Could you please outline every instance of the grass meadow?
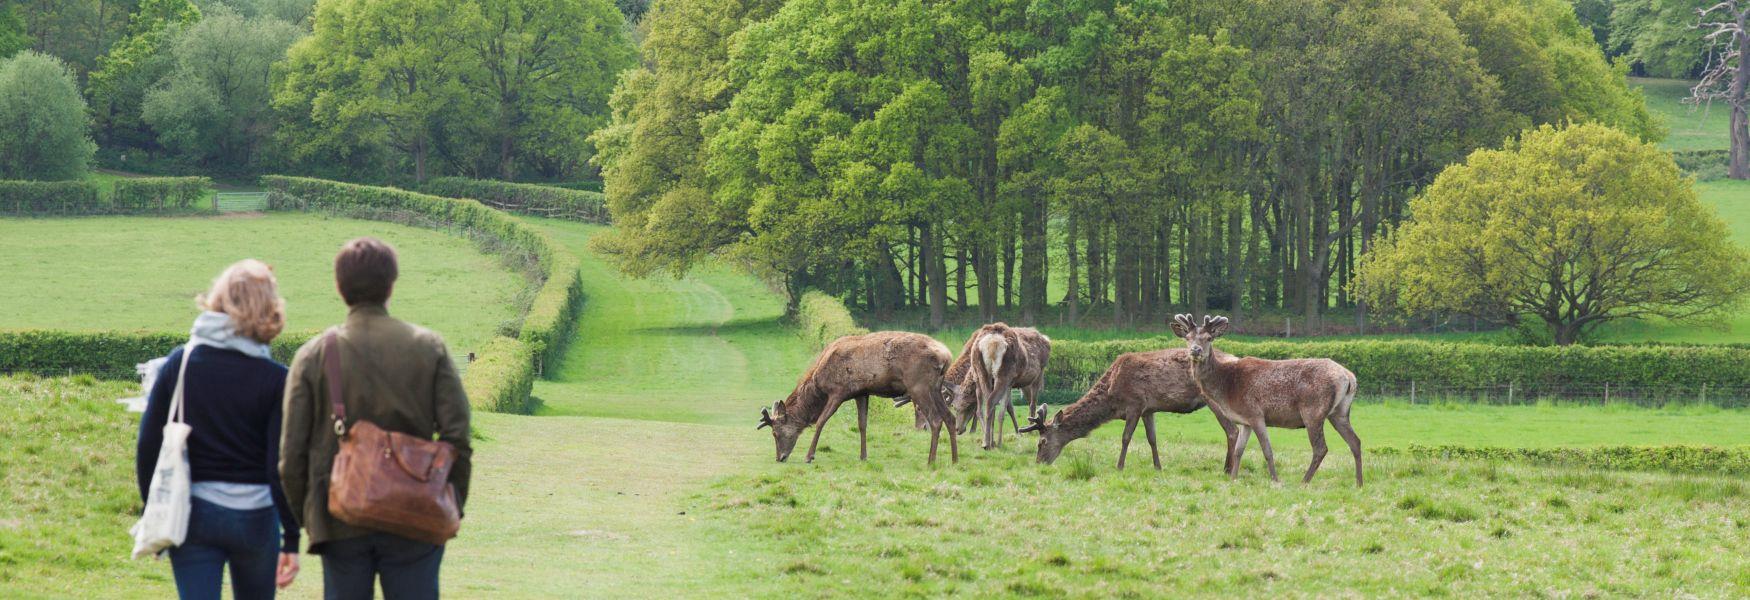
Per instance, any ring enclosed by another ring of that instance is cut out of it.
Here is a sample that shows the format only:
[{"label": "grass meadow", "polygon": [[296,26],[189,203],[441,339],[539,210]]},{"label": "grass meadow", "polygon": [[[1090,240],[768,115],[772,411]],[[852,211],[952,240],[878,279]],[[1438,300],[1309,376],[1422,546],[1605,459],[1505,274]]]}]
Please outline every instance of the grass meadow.
[{"label": "grass meadow", "polygon": [[374,235],[395,245],[401,254],[401,274],[390,308],[399,316],[441,332],[454,350],[464,353],[491,338],[503,322],[514,318],[525,280],[469,241],[447,233],[387,223],[312,215],[277,214],[210,217],[95,217],[71,219],[0,219],[0,281],[30,283],[0,286],[0,329],[51,329],[75,331],[186,331],[197,311],[193,300],[227,264],[245,258],[258,258],[273,266],[288,304],[288,331],[317,331],[344,318],[346,308],[333,287],[332,254],[349,238]]}]

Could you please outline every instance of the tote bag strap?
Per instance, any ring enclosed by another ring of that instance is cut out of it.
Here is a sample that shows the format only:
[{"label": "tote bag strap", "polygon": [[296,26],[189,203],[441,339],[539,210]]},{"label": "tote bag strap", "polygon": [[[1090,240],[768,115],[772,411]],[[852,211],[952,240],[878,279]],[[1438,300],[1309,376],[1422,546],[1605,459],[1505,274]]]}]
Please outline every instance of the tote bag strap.
[{"label": "tote bag strap", "polygon": [[186,380],[186,371],[194,350],[198,344],[192,340],[184,344],[182,361],[179,367],[177,381],[173,392],[169,414],[171,421],[178,423],[185,423],[185,400],[184,387]]},{"label": "tote bag strap", "polygon": [[324,336],[323,367],[331,404],[334,427],[337,436],[345,437],[346,432],[345,418],[346,410],[343,401],[342,391],[338,336],[335,332],[331,331]]}]

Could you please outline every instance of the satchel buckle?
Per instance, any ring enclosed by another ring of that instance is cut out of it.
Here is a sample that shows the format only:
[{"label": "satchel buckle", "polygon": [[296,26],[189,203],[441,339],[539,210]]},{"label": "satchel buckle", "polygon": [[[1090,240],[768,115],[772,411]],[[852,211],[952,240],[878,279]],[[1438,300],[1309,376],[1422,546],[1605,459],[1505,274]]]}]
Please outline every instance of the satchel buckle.
[{"label": "satchel buckle", "polygon": [[337,418],[334,422],[334,430],[337,436],[345,436],[346,428],[343,421]]}]

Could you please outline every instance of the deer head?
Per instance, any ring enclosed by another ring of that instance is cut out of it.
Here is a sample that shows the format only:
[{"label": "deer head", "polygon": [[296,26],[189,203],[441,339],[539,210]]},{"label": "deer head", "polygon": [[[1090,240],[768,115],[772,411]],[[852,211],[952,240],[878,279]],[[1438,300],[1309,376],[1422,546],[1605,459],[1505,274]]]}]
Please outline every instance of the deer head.
[{"label": "deer head", "polygon": [[1201,323],[1195,322],[1190,314],[1179,314],[1174,316],[1171,325],[1174,334],[1186,340],[1191,359],[1197,363],[1201,363],[1211,354],[1213,340],[1226,333],[1229,323],[1227,317],[1205,315]]},{"label": "deer head", "polygon": [[1054,462],[1069,440],[1063,439],[1056,422],[1047,422],[1048,411],[1045,405],[1040,404],[1034,413],[1028,416],[1029,425],[1022,427],[1019,431],[1023,433],[1030,432],[1038,432],[1039,440],[1036,452],[1036,462],[1042,464],[1050,464]]},{"label": "deer head", "polygon": [[783,463],[791,453],[805,426],[800,419],[786,419],[785,403],[781,401],[768,408],[762,408],[760,422],[756,429],[771,427],[776,447],[776,460]]}]

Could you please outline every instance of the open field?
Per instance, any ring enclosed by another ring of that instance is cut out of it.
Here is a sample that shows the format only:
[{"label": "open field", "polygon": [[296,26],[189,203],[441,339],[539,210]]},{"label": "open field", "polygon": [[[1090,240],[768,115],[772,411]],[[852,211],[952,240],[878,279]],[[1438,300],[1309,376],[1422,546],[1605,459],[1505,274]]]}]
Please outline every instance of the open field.
[{"label": "open field", "polygon": [[402,272],[391,307],[397,315],[439,331],[459,354],[491,338],[501,322],[517,316],[517,295],[527,286],[524,280],[470,242],[450,234],[387,223],[300,214],[277,214],[222,217],[98,217],[71,219],[0,219],[0,280],[13,284],[0,286],[0,329],[51,329],[81,331],[186,331],[195,314],[194,299],[226,265],[243,258],[259,258],[274,266],[288,304],[288,331],[316,331],[345,317],[345,306],[333,289],[332,256],[342,243],[356,236],[376,236],[396,245],[402,256]]},{"label": "open field", "polygon": [[1729,106],[1719,102],[1712,105],[1692,106],[1683,102],[1689,95],[1693,82],[1684,80],[1630,77],[1630,84],[1643,90],[1648,107],[1667,127],[1667,136],[1660,145],[1672,151],[1723,149],[1729,146]]},{"label": "open field", "polygon": [[[1367,455],[1368,487],[1355,491],[1348,455],[1335,447],[1312,486],[1267,484],[1255,441],[1240,482],[1230,484],[1218,473],[1221,436],[1208,412],[1159,418],[1165,473],[1151,471],[1139,433],[1126,472],[1115,471],[1119,422],[1070,445],[1055,467],[1033,465],[1031,436],[986,453],[964,437],[961,464],[924,468],[927,436],[911,429],[909,412],[874,403],[870,462],[855,462],[854,412],[844,411],[829,425],[817,463],[774,464],[769,433],[752,429],[757,408],[785,395],[813,353],[779,318],[781,301],[752,278],[715,266],[686,279],[627,280],[585,253],[586,310],[570,355],[536,386],[544,417],[477,413],[476,484],[464,532],[447,552],[444,588],[457,597],[645,596],[654,595],[793,597],[797,595],[963,593],[985,596],[1152,595],[1169,588],[1200,596],[1242,584],[1273,594],[1640,595],[1674,590],[1704,596],[1750,594],[1750,567],[1742,550],[1750,498],[1742,481],[1718,477],[1601,471]],[[126,529],[137,506],[130,467],[136,418],[109,401],[134,392],[129,385],[74,379],[0,378],[0,557],[0,597],[53,597],[101,589],[107,597],[163,597],[169,593],[168,565],[126,560]],[[1709,408],[1417,406],[1370,401],[1355,408],[1357,429],[1369,451],[1415,443],[1521,447],[1675,444],[1750,447],[1750,412]],[[1304,469],[1308,448],[1302,431],[1277,430],[1273,438],[1286,480]],[[310,556],[289,598],[314,598],[320,587],[319,561]],[[542,221],[580,251],[595,227]]]}]

